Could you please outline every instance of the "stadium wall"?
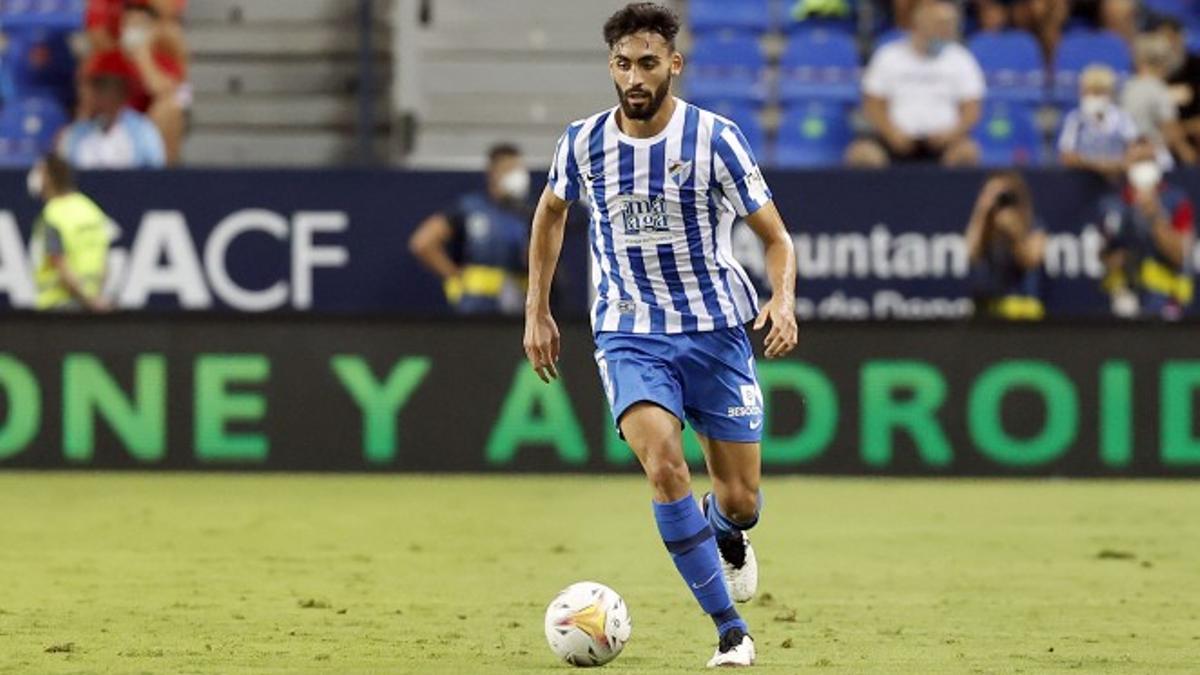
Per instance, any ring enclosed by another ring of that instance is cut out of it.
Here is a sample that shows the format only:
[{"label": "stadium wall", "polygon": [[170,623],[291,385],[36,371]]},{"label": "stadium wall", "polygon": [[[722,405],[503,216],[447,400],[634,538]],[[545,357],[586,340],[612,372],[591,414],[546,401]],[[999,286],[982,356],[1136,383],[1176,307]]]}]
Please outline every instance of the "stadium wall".
[{"label": "stadium wall", "polygon": [[[564,324],[563,380],[543,386],[522,359],[520,326],[514,323],[427,321],[299,315],[126,315],[95,318],[14,314],[0,325],[0,468],[422,472],[612,472],[635,470],[632,455],[612,431],[584,324]],[[1028,325],[852,322],[805,323],[801,346],[793,358],[758,362],[766,416],[763,462],[768,473],[965,476],[1199,476],[1200,436],[1196,406],[1200,384],[1194,325],[1107,324],[1078,322]],[[693,438],[686,447],[693,463],[701,459]]]},{"label": "stadium wall", "polygon": [[[425,215],[450,206],[459,195],[482,187],[479,174],[387,171],[223,171],[185,170],[165,172],[114,172],[82,176],[82,187],[97,199],[120,227],[112,258],[111,293],[123,308],[167,311],[369,313],[430,317],[449,314],[437,280],[418,266],[407,251],[407,238]],[[961,317],[971,312],[962,232],[985,174],[914,167],[878,172],[845,171],[775,172],[768,175],[778,204],[795,236],[800,275],[798,312],[807,319],[928,319]],[[1082,317],[1108,314],[1108,302],[1099,289],[1101,238],[1095,205],[1109,188],[1102,180],[1085,174],[1040,170],[1027,172],[1039,217],[1051,234],[1046,263],[1045,304],[1051,317]],[[33,294],[27,258],[28,235],[38,206],[25,194],[23,173],[2,172],[0,184],[0,306],[29,307]],[[583,317],[587,304],[586,227],[569,227],[557,297],[561,316]],[[754,276],[761,276],[761,251],[750,237],[735,237],[735,251]],[[1200,172],[1176,172],[1171,180],[1200,195]],[[1199,247],[1192,257],[1193,269],[1200,269]]]}]

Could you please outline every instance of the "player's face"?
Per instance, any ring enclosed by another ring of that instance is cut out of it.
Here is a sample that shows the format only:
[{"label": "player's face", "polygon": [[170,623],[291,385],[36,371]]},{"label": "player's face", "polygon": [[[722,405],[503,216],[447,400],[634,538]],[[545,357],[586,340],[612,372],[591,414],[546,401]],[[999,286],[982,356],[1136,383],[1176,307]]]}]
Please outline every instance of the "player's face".
[{"label": "player's face", "polygon": [[655,115],[670,92],[672,78],[679,74],[682,68],[682,56],[673,50],[663,37],[657,33],[641,32],[623,38],[614,46],[610,55],[610,69],[618,95],[623,117],[633,120],[649,120]]}]

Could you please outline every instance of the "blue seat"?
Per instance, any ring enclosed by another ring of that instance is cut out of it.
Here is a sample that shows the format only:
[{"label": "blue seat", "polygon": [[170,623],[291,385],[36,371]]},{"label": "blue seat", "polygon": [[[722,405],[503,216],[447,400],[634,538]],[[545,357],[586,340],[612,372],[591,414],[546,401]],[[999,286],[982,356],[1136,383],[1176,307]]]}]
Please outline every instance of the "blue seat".
[{"label": "blue seat", "polygon": [[775,165],[782,167],[813,167],[837,165],[842,163],[844,154],[853,137],[849,121],[849,109],[845,104],[822,101],[811,101],[803,103],[796,103],[784,113],[779,130],[778,138],[772,158]]},{"label": "blue seat", "polygon": [[1041,49],[1035,38],[1029,33],[1022,31],[1006,31],[999,33],[978,33],[970,39],[967,46],[977,60],[987,79],[989,97],[1030,102],[1040,102],[1045,96],[1045,75]]},{"label": "blue seat", "polygon": [[901,28],[896,27],[883,32],[877,36],[874,45],[875,49],[896,41],[908,39],[909,35],[908,31]]},{"label": "blue seat", "polygon": [[0,25],[7,31],[32,28],[38,28],[62,31],[72,31],[82,28],[87,0],[0,0]]},{"label": "blue seat", "polygon": [[842,32],[825,30],[808,30],[792,35],[781,58],[779,94],[782,102],[822,99],[850,102],[859,100],[860,95],[860,73],[858,52],[854,39]]},{"label": "blue seat", "polygon": [[55,29],[31,28],[8,33],[8,41],[3,60],[3,78],[16,96],[28,96],[41,95],[57,97],[61,100],[69,100],[74,94],[76,61],[68,43],[69,33]]},{"label": "blue seat", "polygon": [[6,104],[0,112],[0,166],[26,166],[51,149],[56,135],[69,122],[66,112],[56,100],[43,97],[33,97],[14,100]]},{"label": "blue seat", "polygon": [[715,31],[733,29],[757,33],[767,32],[773,26],[772,3],[768,0],[691,0],[688,6],[688,21],[694,33],[699,34]]},{"label": "blue seat", "polygon": [[1128,46],[1123,39],[1114,33],[1106,31],[1075,31],[1066,35],[1058,47],[1054,78],[1054,98],[1056,102],[1063,104],[1074,102],[1078,96],[1078,78],[1080,73],[1091,64],[1100,64],[1107,65],[1115,70],[1119,75],[1128,74],[1132,69],[1132,58]]},{"label": "blue seat", "polygon": [[767,149],[764,130],[759,120],[760,106],[749,104],[743,101],[724,99],[726,100],[693,100],[696,105],[729,119],[738,126],[757,157],[762,158]]},{"label": "blue seat", "polygon": [[766,87],[763,74],[766,63],[757,38],[728,31],[697,37],[688,57],[684,75],[684,83],[689,97],[693,99],[763,101],[766,97]]},{"label": "blue seat", "polygon": [[992,167],[1035,164],[1041,160],[1041,139],[1037,129],[1034,110],[1025,104],[1013,101],[990,100],[985,104],[981,120],[972,133],[972,137],[980,145],[983,165]]},{"label": "blue seat", "polygon": [[1184,23],[1194,24],[1196,20],[1196,6],[1188,0],[1143,0],[1143,8],[1149,12],[1156,15],[1173,17]]}]

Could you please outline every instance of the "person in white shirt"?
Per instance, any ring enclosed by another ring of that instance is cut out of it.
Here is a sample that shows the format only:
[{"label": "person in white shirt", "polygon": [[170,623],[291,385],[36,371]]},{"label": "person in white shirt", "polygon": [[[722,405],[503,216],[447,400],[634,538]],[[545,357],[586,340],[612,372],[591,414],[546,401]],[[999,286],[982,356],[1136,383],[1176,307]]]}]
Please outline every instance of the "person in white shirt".
[{"label": "person in white shirt", "polygon": [[922,0],[915,9],[911,37],[879,47],[863,75],[864,113],[876,136],[858,140],[847,149],[847,161],[851,166],[880,167],[897,161],[937,161],[946,166],[969,166],[978,164],[981,150],[969,135],[981,118],[981,104],[986,88],[982,71],[971,53],[957,42],[959,19],[958,7],[950,0]]},{"label": "person in white shirt", "polygon": [[166,165],[166,156],[162,137],[156,126],[145,116],[126,105],[128,83],[122,74],[108,72],[89,73],[88,82],[93,100],[93,116],[75,121],[64,130],[59,141],[58,154],[76,169],[119,169],[160,168]]},{"label": "person in white shirt", "polygon": [[1115,182],[1125,172],[1127,151],[1140,134],[1133,119],[1114,103],[1117,74],[1109,66],[1094,64],[1083,71],[1080,77],[1080,105],[1066,116],[1058,141],[1059,158],[1062,166],[1094,172]]}]

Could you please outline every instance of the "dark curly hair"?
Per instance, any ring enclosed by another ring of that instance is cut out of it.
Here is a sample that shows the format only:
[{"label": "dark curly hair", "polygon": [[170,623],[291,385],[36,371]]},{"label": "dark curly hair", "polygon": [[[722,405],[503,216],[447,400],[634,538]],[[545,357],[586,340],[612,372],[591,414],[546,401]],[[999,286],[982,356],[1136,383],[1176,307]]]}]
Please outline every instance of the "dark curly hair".
[{"label": "dark curly hair", "polygon": [[680,20],[676,13],[667,7],[651,2],[633,2],[613,14],[604,24],[603,32],[605,41],[610,49],[622,38],[640,32],[650,32],[660,34],[673,51],[675,47],[675,39],[680,29]]}]

